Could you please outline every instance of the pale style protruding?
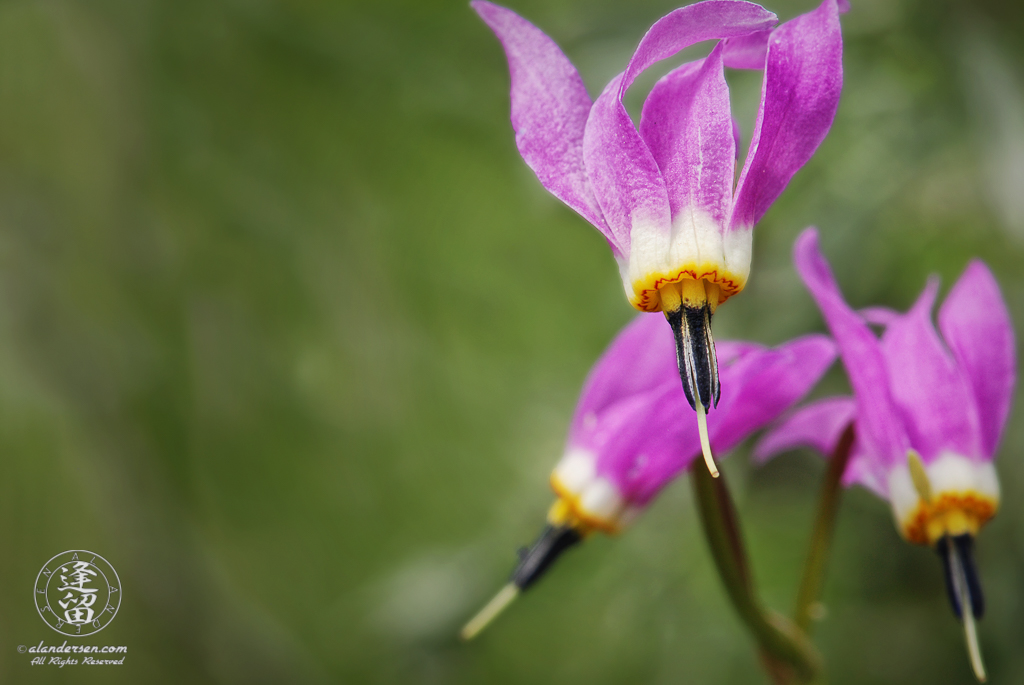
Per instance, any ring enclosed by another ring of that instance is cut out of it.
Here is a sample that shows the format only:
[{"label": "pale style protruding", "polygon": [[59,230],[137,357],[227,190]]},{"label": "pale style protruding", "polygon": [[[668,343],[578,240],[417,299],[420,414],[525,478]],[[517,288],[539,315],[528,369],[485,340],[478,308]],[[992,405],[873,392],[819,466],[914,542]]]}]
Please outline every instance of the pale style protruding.
[{"label": "pale style protruding", "polygon": [[952,573],[952,580],[957,597],[960,604],[966,643],[973,671],[978,681],[984,683],[987,678],[977,636],[977,628],[971,605],[971,601],[965,572],[958,555],[954,552],[954,545],[948,545],[947,552]]},{"label": "pale style protruding", "polygon": [[698,403],[697,406],[698,427],[701,449],[705,463],[709,472],[714,478],[718,478],[720,474],[713,457],[710,444],[710,440],[708,436],[707,421],[706,414],[702,405]]},{"label": "pale style protruding", "polygon": [[517,598],[520,592],[519,588],[514,583],[508,583],[466,624],[460,632],[460,639],[467,641],[472,640],[485,628],[506,608]]}]

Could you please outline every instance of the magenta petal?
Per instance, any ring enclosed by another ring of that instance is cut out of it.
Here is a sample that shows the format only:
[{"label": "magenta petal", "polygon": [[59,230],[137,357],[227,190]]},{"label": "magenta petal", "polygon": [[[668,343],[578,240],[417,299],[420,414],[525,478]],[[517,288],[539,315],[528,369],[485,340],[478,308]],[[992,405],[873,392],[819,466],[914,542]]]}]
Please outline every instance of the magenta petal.
[{"label": "magenta petal", "polygon": [[640,136],[618,98],[621,74],[610,82],[595,102],[585,128],[583,144],[583,152],[587,173],[604,216],[622,253],[628,255],[631,230],[637,225],[658,227],[667,232],[671,227],[671,215],[667,191],[654,157]]},{"label": "magenta petal", "polygon": [[1010,410],[1016,377],[1015,339],[1011,321],[997,283],[986,265],[978,260],[973,260],[951,290],[938,315],[939,327],[957,362],[970,384],[979,412],[983,456],[990,458],[994,456]]},{"label": "magenta petal", "polygon": [[651,91],[642,110],[640,133],[654,157],[666,185],[673,219],[682,212],[698,208],[713,218],[717,224],[724,225],[731,207],[736,151],[728,88],[721,59],[722,49],[720,43],[705,60],[685,64],[660,79]]},{"label": "magenta petal", "polygon": [[[754,448],[754,458],[757,463],[763,463],[783,452],[800,447],[808,447],[815,450],[823,457],[830,458],[847,427],[856,422],[856,400],[852,397],[840,396],[822,399],[800,408],[766,433]],[[876,493],[879,497],[887,498],[888,485],[885,471],[878,468],[877,461],[861,447],[859,440],[855,438],[850,459],[843,475],[843,485],[860,484]]]},{"label": "magenta petal", "polygon": [[[771,29],[725,40],[724,62],[727,67],[737,69],[759,70],[764,69],[768,43],[772,30]],[[838,0],[837,5],[839,13],[846,13],[851,9],[848,0]]]},{"label": "magenta petal", "polygon": [[879,342],[863,320],[844,301],[827,262],[819,251],[817,231],[808,227],[798,238],[794,247],[794,260],[797,270],[819,307],[838,347],[856,398],[858,435],[859,443],[871,457],[879,473],[886,473],[895,465],[905,460],[909,443],[889,389],[889,379],[885,361]]},{"label": "magenta petal", "polygon": [[[737,69],[759,70],[764,69],[768,43],[772,30],[770,29],[725,40],[724,62],[727,67]],[[838,0],[837,5],[839,13],[846,13],[851,9],[848,0]]]},{"label": "magenta petal", "polygon": [[583,433],[585,424],[592,424],[611,405],[633,395],[649,392],[671,379],[678,381],[675,354],[675,344],[671,328],[660,313],[646,313],[638,316],[619,334],[590,371],[580,395],[570,431],[570,437]]},{"label": "magenta petal", "polygon": [[764,69],[769,37],[773,31],[771,29],[728,39],[724,41],[725,46],[723,56],[725,66],[736,69],[746,69],[757,70]]},{"label": "magenta petal", "polygon": [[757,4],[735,0],[705,0],[675,10],[657,21],[648,31],[640,42],[625,71],[620,94],[626,90],[640,73],[656,62],[674,55],[686,47],[705,40],[729,38],[769,29],[776,23],[778,17]]},{"label": "magenta petal", "polygon": [[890,322],[882,339],[882,347],[887,363],[892,395],[899,408],[910,442],[927,463],[947,450],[968,458],[979,458],[981,450],[978,411],[968,383],[944,347],[934,328],[931,318],[939,283],[933,277],[911,310]]},{"label": "magenta petal", "polygon": [[599,229],[620,253],[587,179],[583,161],[583,133],[591,107],[591,100],[577,71],[553,41],[536,27],[510,10],[481,0],[470,4],[495,33],[504,47],[509,65],[511,80],[511,121],[516,134],[516,144],[522,156],[545,188]]},{"label": "magenta petal", "polygon": [[688,405],[677,378],[675,383],[665,383],[659,391],[643,395],[648,405],[633,414],[631,422],[624,425],[600,450],[597,465],[597,473],[614,483],[626,500],[635,505],[644,505],[677,475],[688,467],[697,456],[700,448],[695,415]]},{"label": "magenta petal", "polygon": [[842,84],[842,41],[836,0],[825,0],[819,8],[782,25],[770,35],[762,91],[762,98],[750,148],[736,191],[736,201],[730,226],[734,228],[749,228],[756,224],[784,189],[792,177],[810,158],[828,132],[837,110]]},{"label": "magenta petal", "polygon": [[621,251],[628,252],[630,234],[634,226],[655,227],[667,232],[671,230],[671,214],[666,186],[653,155],[637,131],[621,102],[624,92],[636,77],[650,65],[700,41],[741,35],[768,28],[776,21],[775,15],[755,4],[736,0],[706,0],[673,11],[655,23],[641,41],[626,70],[608,84],[593,106],[584,132],[583,153],[586,172],[604,216]]},{"label": "magenta petal", "polygon": [[861,317],[870,324],[881,326],[887,326],[899,320],[903,315],[895,310],[886,307],[878,306],[870,306],[857,310]]},{"label": "magenta petal", "polygon": [[[728,451],[754,431],[773,421],[810,391],[836,358],[836,346],[828,337],[821,335],[809,335],[755,355],[751,355],[723,370],[723,396],[719,407],[709,415],[709,430],[713,448],[718,452]],[[730,381],[729,394],[725,394],[725,379]]]},{"label": "magenta petal", "polygon": [[879,470],[876,462],[871,455],[861,448],[859,440],[855,439],[850,458],[842,477],[842,483],[846,488],[858,483],[873,492],[882,499],[889,499],[889,491],[887,473]]},{"label": "magenta petal", "polygon": [[[602,443],[597,464],[597,472],[614,483],[626,499],[634,505],[643,506],[677,475],[687,468],[701,454],[695,411],[689,407],[677,377],[674,372],[669,381],[654,391],[639,395],[642,399],[631,404],[629,410],[634,412],[630,422],[622,422],[613,437]],[[757,344],[722,341],[718,344],[719,358],[723,366],[721,379],[723,395],[741,392],[744,383],[751,377],[749,360],[761,359],[767,350]],[[709,415],[709,423],[722,413],[719,409]],[[621,367],[627,373],[630,367]],[[646,408],[639,408],[646,401]],[[618,404],[614,410],[621,411]]]},{"label": "magenta petal", "polygon": [[761,351],[766,348],[762,345],[757,343],[745,341],[734,341],[730,340],[716,343],[716,355],[721,368],[731,367],[734,363],[750,354]]},{"label": "magenta petal", "polygon": [[[795,340],[773,350],[750,344],[723,342],[719,344],[721,371],[723,402],[708,418],[712,444],[720,457],[746,437],[783,413],[815,384],[835,358],[835,346],[826,336],[814,335]],[[629,405],[622,405],[622,410],[632,412],[630,420],[620,422],[614,436],[601,442],[597,471],[616,485],[625,498],[634,505],[644,505],[669,482],[699,457],[700,449],[695,413],[688,405],[678,382],[674,380],[654,392],[642,394]],[[615,405],[615,412],[620,412],[620,405]]]},{"label": "magenta petal", "polygon": [[572,430],[567,445],[567,449],[580,448],[586,449],[598,455],[598,464],[604,464],[604,470],[615,469],[617,464],[632,454],[633,445],[647,438],[647,432],[652,424],[652,412],[662,401],[661,396],[672,387],[665,378],[663,383],[651,389],[617,398],[582,422],[577,430]]},{"label": "magenta petal", "polygon": [[854,398],[846,396],[829,398],[817,401],[800,408],[766,433],[757,444],[754,450],[754,458],[757,463],[763,463],[780,453],[800,447],[810,447],[826,458],[831,455],[845,429],[855,420],[856,406]]}]

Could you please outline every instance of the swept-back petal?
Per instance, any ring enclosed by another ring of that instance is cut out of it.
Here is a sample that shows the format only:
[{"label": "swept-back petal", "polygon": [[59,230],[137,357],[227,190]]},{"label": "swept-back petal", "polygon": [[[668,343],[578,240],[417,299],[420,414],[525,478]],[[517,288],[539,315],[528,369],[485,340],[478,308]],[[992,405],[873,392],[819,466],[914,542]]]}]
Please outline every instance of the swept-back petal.
[{"label": "swept-back petal", "polygon": [[858,483],[883,499],[890,499],[888,474],[880,470],[875,459],[862,446],[859,439],[855,439],[851,455],[842,478],[842,483],[846,488]]},{"label": "swept-back petal", "polygon": [[585,167],[599,205],[620,249],[628,253],[633,227],[637,226],[654,231],[654,235],[671,231],[671,217],[666,186],[653,156],[621,103],[624,92],[638,75],[652,64],[698,42],[741,35],[768,28],[776,22],[776,16],[756,4],[739,0],[706,0],[673,11],[654,24],[641,41],[625,71],[610,82],[595,102],[585,128],[583,151]]},{"label": "swept-back petal", "polygon": [[742,135],[742,131],[740,126],[737,120],[733,117],[732,125],[732,129],[734,141],[734,146],[736,150],[737,160],[738,156],[739,149],[741,145]]},{"label": "swept-back petal", "polygon": [[543,186],[600,230],[620,253],[587,179],[583,161],[583,133],[592,102],[576,69],[552,40],[536,27],[510,10],[482,0],[475,0],[471,5],[502,43],[508,60],[511,79],[511,122],[516,134],[516,144],[523,158],[537,176]]},{"label": "swept-back petal", "polygon": [[[856,400],[852,397],[840,396],[827,398],[813,402],[799,409],[767,432],[754,448],[754,458],[757,463],[764,463],[780,453],[800,447],[810,447],[827,459],[832,455],[845,429],[852,423],[856,425]],[[843,485],[848,487],[854,484],[860,484],[884,499],[888,497],[887,473],[879,467],[877,459],[864,449],[859,439],[855,437],[851,455],[842,478]]]},{"label": "swept-back petal", "polygon": [[751,355],[721,370],[724,388],[726,379],[730,382],[730,392],[709,419],[709,428],[712,445],[717,452],[729,450],[753,432],[773,421],[809,392],[835,360],[837,352],[835,344],[825,335],[809,335],[794,340],[776,348]]},{"label": "swept-back petal", "polygon": [[768,43],[772,30],[770,29],[746,35],[730,38],[724,41],[724,48],[723,57],[725,65],[734,69],[746,69],[757,70],[764,69]]},{"label": "swept-back petal", "polygon": [[639,44],[625,70],[619,97],[631,85],[637,76],[654,63],[672,56],[690,45],[706,40],[731,38],[769,29],[778,21],[776,15],[756,4],[739,0],[705,0],[672,11],[652,25]]},{"label": "swept-back petal", "polygon": [[583,156],[587,174],[603,214],[622,254],[629,254],[633,226],[643,226],[666,232],[670,231],[671,217],[667,191],[654,157],[640,136],[618,98],[621,74],[609,83],[595,102],[585,126],[583,145]]},{"label": "swept-back petal", "polygon": [[[725,65],[730,68],[739,69],[759,70],[764,69],[769,37],[773,31],[769,29],[746,35],[727,39],[723,56]],[[837,4],[839,13],[847,13],[850,8],[848,0],[839,0]]]},{"label": "swept-back petal", "polygon": [[756,463],[764,463],[780,453],[800,447],[809,447],[826,457],[831,455],[845,429],[856,419],[856,404],[854,398],[845,396],[827,398],[808,404],[794,412],[766,433],[755,446],[753,454]]},{"label": "swept-back petal", "polygon": [[900,411],[910,442],[927,464],[947,449],[965,458],[981,457],[980,428],[977,407],[969,385],[938,337],[931,319],[939,285],[938,278],[931,278],[917,302],[906,315],[896,317],[888,325],[882,340],[882,348],[887,363],[891,391]]},{"label": "swept-back petal", "polygon": [[728,88],[725,80],[720,43],[706,59],[682,65],[659,80],[651,91],[643,107],[639,132],[655,159],[666,185],[673,221],[681,214],[691,214],[694,224],[698,223],[697,214],[711,218],[717,228],[725,225],[731,207],[736,151]]},{"label": "swept-back petal", "polygon": [[838,105],[842,83],[842,39],[836,0],[824,0],[821,6],[780,26],[769,36],[761,103],[751,144],[737,188],[730,227],[748,229],[756,223],[785,188],[792,177],[811,157],[831,127]]},{"label": "swept-back petal", "polygon": [[979,410],[983,456],[990,458],[994,455],[1009,413],[1016,380],[1016,363],[1014,334],[1010,317],[995,279],[985,264],[979,260],[973,260],[952,289],[939,311],[938,320],[940,329],[959,366],[967,377]]},{"label": "swept-back petal", "polygon": [[581,393],[570,431],[570,437],[582,433],[586,424],[593,424],[606,408],[630,396],[651,391],[667,381],[675,380],[678,384],[673,333],[662,315],[644,313],[636,317],[615,339],[602,355],[589,373]]},{"label": "swept-back petal", "polygon": [[868,306],[857,311],[864,320],[870,324],[881,326],[887,326],[896,321],[904,315],[899,312],[891,308],[880,306]]},{"label": "swept-back petal", "polygon": [[890,392],[886,363],[879,342],[863,320],[844,301],[828,264],[819,250],[816,228],[807,228],[798,238],[794,247],[794,261],[798,272],[816,302],[837,345],[855,395],[857,410],[858,440],[880,473],[885,473],[906,458],[909,442]]}]

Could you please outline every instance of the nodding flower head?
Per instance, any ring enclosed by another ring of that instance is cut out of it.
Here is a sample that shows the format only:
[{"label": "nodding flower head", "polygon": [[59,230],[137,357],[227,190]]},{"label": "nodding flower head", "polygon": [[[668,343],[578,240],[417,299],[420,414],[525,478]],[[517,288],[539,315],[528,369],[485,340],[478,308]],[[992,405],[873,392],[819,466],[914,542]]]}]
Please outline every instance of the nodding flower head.
[{"label": "nodding flower head", "polygon": [[[982,261],[972,260],[937,312],[940,336],[931,320],[939,285],[933,277],[911,309],[906,314],[875,307],[856,312],[847,305],[818,246],[816,230],[808,229],[797,240],[794,257],[797,269],[819,307],[838,346],[855,396],[830,398],[806,406],[768,433],[755,449],[755,457],[763,461],[784,450],[803,445],[829,455],[847,426],[854,424],[856,439],[843,482],[862,484],[890,503],[899,532],[910,542],[933,546],[941,556],[954,613],[964,619],[976,672],[984,677],[972,625],[983,614],[984,604],[972,553],[974,536],[998,509],[1000,493],[993,461],[1009,412],[1016,379],[1015,341],[1009,315],[995,279]],[[869,323],[885,328],[880,340],[869,327]]]},{"label": "nodding flower head", "polygon": [[[720,382],[710,321],[717,306],[742,290],[749,276],[753,228],[795,174],[808,161],[829,130],[837,108],[842,84],[842,46],[838,0],[826,0],[816,9],[774,28],[776,16],[758,5],[738,0],[706,0],[677,9],[656,22],[642,39],[624,71],[611,80],[593,103],[576,69],[548,36],[508,9],[480,0],[470,3],[503,44],[511,72],[511,117],[518,149],[543,186],[595,226],[610,243],[630,304],[643,311],[663,311],[676,333],[677,361],[686,396],[706,434],[705,413],[720,399]],[[737,138],[724,71],[725,66],[764,70],[761,102],[743,169],[734,185]],[[659,80],[648,94],[637,128],[623,106],[623,95],[645,69],[691,45],[708,40],[719,41],[707,57],[681,65]],[[712,474],[718,474],[707,448],[704,454]]]},{"label": "nodding flower head", "polygon": [[[693,414],[675,374],[675,348],[672,334],[657,315],[642,314],[619,335],[590,372],[573,417],[564,453],[550,477],[557,498],[548,514],[547,526],[532,547],[523,551],[509,585],[496,599],[501,605],[534,583],[560,554],[594,531],[618,533],[637,517],[669,482],[689,467],[701,452],[700,436],[693,421],[678,421],[681,414]],[[808,335],[771,349],[749,342],[720,342],[721,381],[728,394],[708,422],[711,443],[719,451],[727,451],[801,399],[815,384],[836,358],[835,345],[823,335]],[[471,638],[494,614],[493,604],[481,614],[482,620],[470,623],[463,635]]]}]

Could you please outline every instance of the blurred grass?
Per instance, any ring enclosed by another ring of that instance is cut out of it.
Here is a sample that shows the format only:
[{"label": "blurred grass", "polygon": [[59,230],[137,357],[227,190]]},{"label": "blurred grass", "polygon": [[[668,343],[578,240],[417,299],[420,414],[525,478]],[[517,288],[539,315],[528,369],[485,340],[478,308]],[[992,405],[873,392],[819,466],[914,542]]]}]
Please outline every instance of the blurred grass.
[{"label": "blurred grass", "polygon": [[[543,191],[517,155],[508,121],[507,72],[498,44],[463,2],[322,3],[303,1],[8,0],[0,5],[0,454],[0,677],[4,682],[747,683],[762,679],[750,644],[726,603],[697,530],[688,486],[674,483],[629,534],[585,544],[473,645],[455,642],[457,626],[505,579],[516,547],[534,536],[550,497],[546,485],[584,374],[630,313],[606,247],[595,231]],[[993,265],[1017,321],[1024,321],[1024,200],[1015,181],[1024,175],[1022,11],[1018,4],[864,0],[844,19],[846,87],[833,133],[758,228],[752,282],[716,319],[717,334],[775,343],[822,325],[788,262],[791,240],[808,223],[821,226],[823,246],[851,303],[907,307],[933,271],[950,284],[973,254]],[[899,541],[885,505],[856,489],[845,499],[818,637],[834,683],[972,682],[966,657],[932,554]],[[129,645],[125,667],[32,668],[14,647],[61,640],[36,617],[30,590],[42,563],[67,548],[93,549],[114,563],[125,589],[121,612],[94,642]],[[758,579],[773,606],[787,611],[792,603],[821,465],[809,454],[788,456],[754,473],[742,448],[726,465],[742,510]],[[980,633],[994,683],[1024,680],[1022,576],[1024,567],[1024,470],[1016,409],[1002,449],[1003,510],[978,541],[990,609]],[[594,93],[619,69],[648,25],[675,5],[662,1],[524,1],[513,6],[560,42]],[[734,73],[734,103],[748,137],[760,87],[755,76]],[[812,5],[789,0],[770,6],[785,20]],[[834,370],[821,392],[843,390],[842,375]]]}]

